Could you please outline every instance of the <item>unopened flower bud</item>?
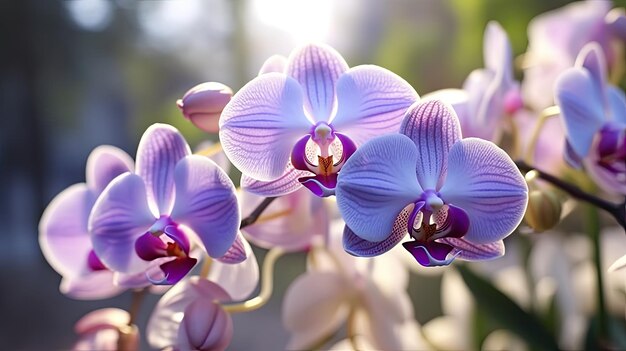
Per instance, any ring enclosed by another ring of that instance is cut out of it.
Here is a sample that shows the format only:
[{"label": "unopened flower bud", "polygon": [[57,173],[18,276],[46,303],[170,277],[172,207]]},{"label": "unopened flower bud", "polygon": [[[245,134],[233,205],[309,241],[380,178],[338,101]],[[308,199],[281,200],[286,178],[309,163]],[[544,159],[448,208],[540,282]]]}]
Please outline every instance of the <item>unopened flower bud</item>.
[{"label": "unopened flower bud", "polygon": [[221,113],[230,100],[233,94],[232,89],[222,83],[214,82],[207,82],[197,85],[186,92],[182,99],[177,100],[177,105],[181,110],[184,116],[192,122],[197,127],[209,133],[217,133],[219,130],[218,124]]},{"label": "unopened flower bud", "polygon": [[562,211],[562,205],[561,201],[556,193],[545,188],[544,190],[530,190],[528,205],[525,216],[525,220],[528,225],[536,231],[539,232],[550,229],[559,223]]},{"label": "unopened flower bud", "polygon": [[204,350],[213,350],[211,351],[225,350],[231,342],[233,335],[233,325],[231,316],[217,303],[209,298],[200,298],[191,303],[185,308],[183,321],[182,319],[178,332],[178,347],[181,349]]}]

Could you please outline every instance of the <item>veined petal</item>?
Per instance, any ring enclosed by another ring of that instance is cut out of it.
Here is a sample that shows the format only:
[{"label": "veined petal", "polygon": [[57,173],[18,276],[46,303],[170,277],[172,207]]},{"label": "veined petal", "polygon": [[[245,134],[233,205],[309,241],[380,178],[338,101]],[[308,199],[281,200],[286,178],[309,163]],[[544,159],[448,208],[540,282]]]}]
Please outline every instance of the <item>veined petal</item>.
[{"label": "veined petal", "polygon": [[241,234],[242,233],[238,233],[235,240],[231,246],[228,250],[223,256],[216,258],[216,261],[231,265],[240,263],[246,260],[247,257],[246,252],[244,245],[245,240]]},{"label": "veined petal", "polygon": [[505,252],[505,247],[503,241],[501,240],[490,243],[482,244],[476,244],[462,238],[443,238],[438,241],[445,243],[454,247],[453,254],[458,254],[457,258],[470,261],[483,260],[489,260],[503,256]]},{"label": "veined petal", "polygon": [[373,65],[362,65],[350,69],[341,76],[337,82],[337,98],[338,104],[336,116],[331,122],[336,129],[346,134],[359,145],[376,136],[397,132],[407,108],[420,98],[409,83],[389,70]]},{"label": "veined petal", "polygon": [[94,149],[90,154],[87,160],[86,171],[86,183],[95,194],[100,194],[111,181],[120,174],[134,170],[134,163],[131,157],[124,151],[116,147],[108,145],[103,145]]},{"label": "veined petal", "polygon": [[519,224],[524,214],[528,200],[527,186],[522,175],[508,155],[493,143],[478,138],[468,138],[458,142],[450,149],[448,164],[448,173],[444,185],[440,191],[441,197],[445,203],[454,205],[464,210],[469,217],[469,230],[463,238],[477,244],[485,244],[500,240],[509,235]]},{"label": "veined petal", "polygon": [[235,94],[222,113],[220,120],[220,138],[224,151],[233,164],[244,174],[256,179],[266,181],[276,179],[282,175],[289,160],[291,150],[297,138],[309,132],[311,124],[304,115],[302,97],[302,90],[298,82],[291,78],[279,73],[267,73],[256,78],[251,81]]},{"label": "veined petal", "polygon": [[95,253],[105,265],[113,270],[128,273],[137,272],[145,268],[147,263],[136,254],[135,247],[135,240],[146,232],[155,219],[149,208],[146,195],[146,187],[142,178],[136,174],[126,173],[116,178],[107,186],[94,205],[89,218],[89,230]]},{"label": "veined petal", "polygon": [[594,98],[597,94],[593,78],[587,70],[580,68],[571,68],[562,74],[557,80],[555,84],[555,98],[561,110],[561,115],[563,119],[568,139],[572,148],[579,156],[583,157],[588,154],[593,140],[594,134],[599,130],[603,123],[605,118],[603,110],[603,102]]},{"label": "veined petal", "polygon": [[227,175],[211,160],[202,156],[193,155],[183,158],[177,165],[174,174],[176,189],[176,198],[171,217],[179,224],[183,224],[192,229],[201,240],[208,254],[212,257],[220,257],[230,248],[236,237],[240,221],[240,214],[235,193],[234,185]]},{"label": "veined petal", "polygon": [[417,148],[418,161],[416,167],[417,178],[422,189],[439,189],[445,175],[449,150],[456,141],[461,139],[461,130],[456,114],[450,106],[438,100],[430,100],[414,104],[409,108],[400,128],[400,133],[406,135],[413,141]]},{"label": "veined petal", "polygon": [[413,203],[401,211],[394,222],[390,235],[384,240],[380,242],[371,242],[363,239],[358,236],[347,226],[345,226],[343,234],[343,244],[345,251],[352,255],[360,257],[373,257],[384,253],[390,250],[403,240],[407,233],[407,225],[409,217],[413,208]]},{"label": "veined petal", "polygon": [[259,75],[270,73],[284,73],[287,65],[287,58],[281,55],[273,55],[267,59],[263,64],[258,74]]},{"label": "veined petal", "polygon": [[[321,339],[330,335],[339,328],[347,315],[352,289],[339,274],[328,272],[310,272],[297,278],[286,291],[283,302],[282,317],[283,325],[292,335],[286,349],[308,349]],[[306,299],[302,298],[307,295]]]},{"label": "veined petal", "polygon": [[302,188],[302,186],[298,180],[299,178],[312,174],[306,171],[297,170],[289,163],[284,173],[279,178],[268,181],[260,181],[243,174],[241,178],[241,188],[246,191],[256,195],[267,197],[278,197],[290,194]]},{"label": "veined petal", "polygon": [[86,184],[80,183],[69,187],[57,195],[50,203],[44,212],[39,225],[39,244],[46,259],[55,270],[63,276],[74,277],[80,276],[88,270],[87,258],[92,246],[87,227],[87,220],[92,207],[95,202],[95,197]]},{"label": "veined petal", "polygon": [[308,44],[297,49],[292,52],[288,60],[286,71],[289,76],[297,80],[301,86],[304,96],[304,107],[310,118],[315,122],[321,121],[328,122],[336,104],[335,87],[338,77],[348,69],[348,65],[340,54],[328,45],[320,44]]},{"label": "veined petal", "polygon": [[348,160],[339,174],[336,192],[338,208],[347,225],[361,238],[373,242],[381,242],[389,236],[396,218],[403,208],[412,203],[420,196],[422,189],[415,176],[414,166],[417,162],[417,151],[412,140],[401,134],[391,134],[373,139],[357,150]]},{"label": "veined petal", "polygon": [[165,214],[169,214],[174,200],[174,169],[179,160],[191,153],[189,146],[177,129],[169,125],[163,124],[153,124],[144,133],[140,141],[137,152],[136,161],[136,173],[143,178],[147,191],[148,201],[156,205],[158,211],[157,215]]},{"label": "veined petal", "polygon": [[242,300],[248,298],[258,286],[260,276],[258,263],[249,243],[242,238],[243,247],[246,258],[243,262],[236,264],[229,264],[216,261],[212,262],[207,279],[216,283],[226,291],[231,296],[233,300]]}]

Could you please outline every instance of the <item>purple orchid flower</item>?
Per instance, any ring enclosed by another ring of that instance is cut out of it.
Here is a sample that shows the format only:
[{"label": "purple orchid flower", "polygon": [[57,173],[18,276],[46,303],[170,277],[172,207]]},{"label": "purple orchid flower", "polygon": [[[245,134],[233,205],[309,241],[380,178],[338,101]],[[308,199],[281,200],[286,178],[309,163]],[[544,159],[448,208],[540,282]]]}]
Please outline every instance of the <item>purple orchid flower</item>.
[{"label": "purple orchid flower", "polygon": [[429,100],[411,105],[398,134],[383,136],[372,140],[361,147],[348,161],[338,179],[337,192],[338,207],[346,223],[344,234],[344,249],[355,256],[376,256],[389,250],[402,240],[408,231],[413,240],[402,244],[423,266],[449,265],[456,257],[468,260],[490,259],[504,255],[503,238],[509,235],[521,221],[527,205],[527,186],[521,174],[507,154],[492,143],[478,138],[461,139],[461,132],[458,120],[451,107],[438,100]]},{"label": "purple orchid flower", "polygon": [[[363,65],[349,69],[342,56],[329,46],[309,44],[294,50],[286,63],[278,56],[274,56],[264,65],[260,75],[245,86],[234,96],[221,115],[220,124],[220,139],[225,152],[234,165],[246,176],[262,182],[246,189],[262,196],[279,196],[295,191],[303,185],[319,196],[333,195],[338,173],[359,144],[375,136],[396,131],[407,107],[418,99],[418,95],[408,83],[390,71],[374,65]],[[284,66],[284,72],[276,71]],[[244,184],[253,182],[244,180]]]},{"label": "purple orchid flower", "polygon": [[575,2],[554,10],[542,14],[534,18],[528,26],[528,40],[529,44],[524,59],[524,79],[522,87],[525,102],[535,109],[540,110],[553,105],[552,92],[555,82],[559,75],[574,64],[578,54],[587,43],[596,42],[601,46],[610,66],[622,59],[618,55],[618,51],[614,50],[613,41],[623,41],[626,36],[626,28],[623,24],[626,20],[623,9],[615,9],[611,11],[612,2],[607,0],[590,0]]},{"label": "purple orchid flower", "polygon": [[488,23],[484,35],[483,54],[486,68],[473,70],[465,81],[462,89],[445,89],[433,92],[424,96],[423,99],[435,99],[444,101],[452,105],[459,119],[464,137],[477,137],[488,140],[495,141],[500,138],[500,133],[505,126],[504,117],[513,115],[523,106],[519,84],[514,78],[512,50],[508,36],[501,26],[493,21]]},{"label": "purple orchid flower", "polygon": [[560,108],[566,131],[566,159],[573,167],[580,167],[583,163],[586,169],[602,188],[610,192],[618,192],[626,195],[626,98],[624,92],[617,88],[608,84],[606,76],[606,61],[601,47],[595,43],[590,43],[584,47],[577,59],[575,66],[565,71],[558,79],[555,88],[555,99]]},{"label": "purple orchid flower", "polygon": [[74,298],[83,299],[98,299],[107,298],[122,292],[124,287],[114,285],[114,272],[106,268],[95,253],[88,232],[88,218],[94,204],[101,193],[111,180],[123,173],[133,170],[134,166],[132,159],[124,151],[112,146],[105,145],[94,149],[88,157],[86,169],[86,183],[75,184],[58,194],[51,202],[42,216],[39,226],[39,238],[40,246],[45,257],[52,267],[63,276],[61,291],[65,294]]},{"label": "purple orchid flower", "polygon": [[161,269],[165,276],[159,280],[148,278],[155,284],[174,284],[187,274],[197,262],[196,258],[190,257],[191,239],[199,239],[209,256],[231,262],[242,261],[236,257],[245,258],[242,244],[236,240],[240,219],[240,214],[233,184],[226,174],[209,158],[190,154],[189,146],[177,130],[169,125],[155,124],[146,130],[138,146],[136,173],[125,173],[114,179],[106,188],[95,203],[89,219],[89,228],[95,252],[106,266],[119,272],[134,273],[145,271],[149,261],[159,260]]}]

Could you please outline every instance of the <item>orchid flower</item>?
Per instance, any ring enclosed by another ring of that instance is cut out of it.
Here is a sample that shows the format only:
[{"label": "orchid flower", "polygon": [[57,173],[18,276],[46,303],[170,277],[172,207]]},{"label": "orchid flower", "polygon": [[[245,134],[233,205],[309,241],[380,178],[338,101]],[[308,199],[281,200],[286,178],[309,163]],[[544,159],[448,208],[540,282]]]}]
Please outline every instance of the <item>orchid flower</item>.
[{"label": "orchid flower", "polygon": [[75,331],[79,335],[79,339],[74,345],[72,350],[77,351],[101,350],[104,351],[110,350],[112,351],[121,349],[130,351],[135,350],[139,350],[139,333],[137,327],[129,325],[130,317],[129,312],[115,308],[107,308],[93,311],[82,317],[75,325]]},{"label": "orchid flower", "polygon": [[503,238],[509,235],[521,221],[527,204],[527,187],[523,177],[507,154],[491,142],[475,138],[462,139],[458,120],[452,108],[439,100],[428,100],[410,107],[400,129],[400,134],[383,136],[372,140],[360,148],[346,164],[338,180],[337,201],[339,209],[346,223],[344,234],[344,247],[349,253],[359,256],[375,256],[390,250],[409,233],[413,240],[402,244],[423,266],[449,265],[456,257],[468,260],[492,259],[504,254]]},{"label": "orchid flower", "polygon": [[602,51],[598,44],[591,43],[584,47],[577,59],[575,66],[565,71],[559,78],[555,87],[555,98],[560,109],[566,131],[567,144],[565,153],[566,159],[572,166],[579,167],[584,163],[586,169],[599,185],[608,192],[617,192],[621,194],[626,194],[626,98],[623,91],[606,83],[606,62]]},{"label": "orchid flower", "polygon": [[486,68],[474,70],[466,79],[462,89],[444,89],[423,96],[423,99],[437,99],[451,104],[459,119],[464,137],[477,137],[488,140],[495,141],[499,139],[501,130],[505,127],[503,117],[512,115],[522,107],[522,103],[519,83],[515,81],[513,73],[513,57],[511,45],[506,33],[496,21],[488,22],[484,35],[483,54]]},{"label": "orchid flower", "polygon": [[148,277],[155,284],[174,284],[187,274],[197,262],[196,258],[190,257],[191,239],[198,239],[209,256],[227,261],[238,262],[245,258],[242,244],[236,241],[240,219],[240,215],[233,184],[226,174],[212,161],[205,157],[190,154],[189,146],[177,130],[169,125],[155,124],[147,129],[140,142],[137,153],[136,173],[124,173],[113,180],[102,193],[94,205],[89,221],[89,228],[95,252],[106,266],[119,272],[134,273],[144,271],[148,266],[148,261],[158,260],[164,277],[158,280]]},{"label": "orchid flower", "polygon": [[275,72],[283,65],[278,57],[274,57],[263,68],[260,75],[237,92],[222,113],[220,121],[220,138],[225,152],[233,164],[246,176],[266,183],[264,187],[257,187],[254,192],[263,196],[279,196],[295,191],[303,185],[320,197],[333,195],[338,173],[358,145],[375,136],[396,131],[406,108],[419,97],[406,81],[386,69],[372,65],[364,65],[349,69],[341,55],[327,45],[308,44],[292,52],[282,72]]},{"label": "orchid flower", "polygon": [[132,171],[134,167],[132,159],[123,151],[112,146],[100,146],[92,151],[87,160],[86,173],[86,183],[75,184],[61,192],[53,199],[44,212],[39,225],[39,238],[40,246],[45,257],[52,267],[64,277],[60,286],[61,292],[71,297],[79,299],[98,299],[107,298],[122,292],[123,288],[113,284],[114,272],[106,268],[95,253],[88,232],[88,221],[89,215],[96,200],[105,187],[117,176],[128,171]]},{"label": "orchid flower", "polygon": [[[283,301],[283,325],[292,334],[286,349],[308,349],[338,330],[344,322],[351,323],[357,335],[368,335],[368,343],[377,349],[388,350],[405,350],[424,349],[419,336],[419,327],[415,321],[411,301],[406,291],[409,277],[407,270],[402,267],[396,257],[388,255],[369,259],[354,257],[346,254],[341,245],[341,234],[344,223],[339,219],[332,224],[330,238],[326,247],[316,247],[310,251],[307,273],[298,277],[288,288]],[[393,269],[394,275],[388,274]]]},{"label": "orchid flower", "polygon": [[178,350],[225,350],[231,342],[233,335],[233,325],[231,317],[218,303],[231,301],[229,294],[218,285],[210,281],[195,276],[182,281],[171,289],[159,300],[150,317],[147,327],[147,339],[152,347],[160,349],[171,347]]},{"label": "orchid flower", "polygon": [[[328,237],[330,216],[328,207],[324,200],[310,195],[307,189],[300,189],[292,193],[278,198],[271,203],[256,222],[242,230],[244,234],[251,242],[260,247],[268,249],[279,247],[287,251],[300,251],[307,250],[318,240],[323,241]],[[243,215],[248,214],[262,201],[262,197],[243,190],[240,194],[240,201]]]},{"label": "orchid flower", "polygon": [[528,27],[528,48],[524,58],[524,79],[522,87],[525,102],[537,110],[541,110],[553,104],[551,91],[558,76],[575,63],[577,55],[587,43],[596,42],[601,46],[604,55],[608,57],[609,65],[624,59],[618,57],[612,47],[613,39],[623,40],[626,34],[622,24],[626,19],[623,12],[610,11],[611,7],[611,1],[605,0],[576,1],[558,9],[541,14],[532,20]]}]

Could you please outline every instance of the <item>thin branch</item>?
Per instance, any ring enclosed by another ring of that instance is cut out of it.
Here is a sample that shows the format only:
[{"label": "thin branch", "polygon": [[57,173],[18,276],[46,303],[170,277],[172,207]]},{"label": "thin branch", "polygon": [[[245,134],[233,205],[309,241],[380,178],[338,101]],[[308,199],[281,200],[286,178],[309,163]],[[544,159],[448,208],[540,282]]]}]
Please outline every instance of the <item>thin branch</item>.
[{"label": "thin branch", "polygon": [[252,213],[241,221],[240,228],[241,229],[255,223],[263,212],[277,197],[267,197],[256,207]]},{"label": "thin branch", "polygon": [[626,202],[619,204],[607,201],[594,195],[584,191],[575,185],[564,181],[552,175],[538,169],[530,165],[523,161],[515,161],[517,167],[523,172],[535,171],[539,178],[555,186],[564,191],[574,198],[587,202],[607,212],[613,216],[622,227],[626,230]]}]

